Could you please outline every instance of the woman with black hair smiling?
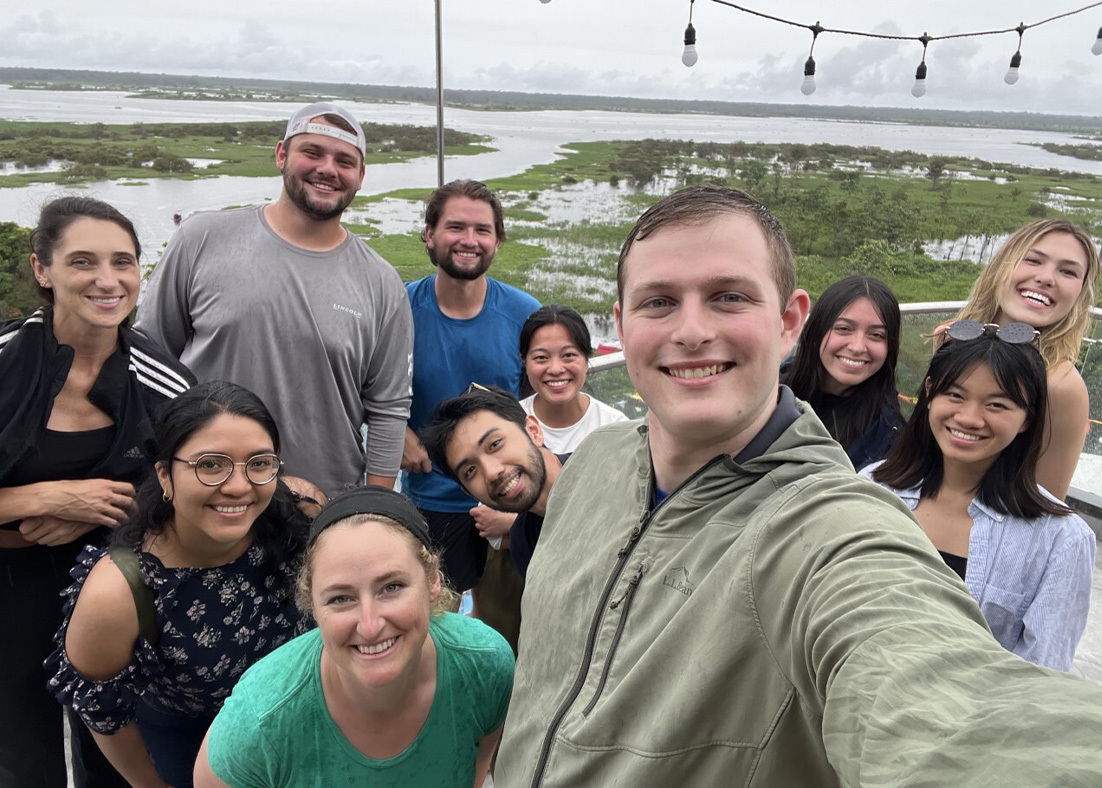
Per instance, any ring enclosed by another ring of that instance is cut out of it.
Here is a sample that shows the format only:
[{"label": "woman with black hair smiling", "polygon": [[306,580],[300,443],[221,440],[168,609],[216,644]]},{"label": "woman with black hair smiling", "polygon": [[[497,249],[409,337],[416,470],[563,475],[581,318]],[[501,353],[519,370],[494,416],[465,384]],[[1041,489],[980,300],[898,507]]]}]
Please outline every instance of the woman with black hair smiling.
[{"label": "woman with black hair smiling", "polygon": [[851,276],[834,283],[823,292],[812,309],[801,335],[794,357],[782,366],[781,382],[787,384],[796,396],[810,404],[833,438],[841,444],[856,469],[882,458],[892,446],[903,423],[895,381],[895,372],[899,351],[901,327],[899,304],[893,292],[881,281],[872,277]]},{"label": "woman with black hair smiling", "polygon": [[155,475],[139,491],[137,517],[114,531],[112,550],[87,548],[76,567],[57,647],[48,664],[54,694],[82,718],[115,768],[135,786],[189,788],[196,755],[206,730],[239,677],[252,663],[306,629],[308,621],[294,606],[294,570],[306,542],[307,522],[279,477],[279,434],[271,415],[256,395],[231,383],[214,382],[197,385],[166,405],[155,426],[158,450]]},{"label": "woman with black hair smiling", "polygon": [[[110,530],[131,516],[136,487],[152,470],[155,451],[151,421],[158,408],[195,382],[189,370],[127,326],[141,286],[140,245],[132,222],[110,204],[86,197],[57,198],[43,206],[31,238],[30,266],[45,307],[0,329],[0,630],[5,634],[0,650],[0,784],[31,788],[63,788],[67,783],[61,709],[46,690],[43,666],[63,614],[59,594],[70,584],[69,571],[84,545],[105,542]],[[124,784],[101,757],[87,730],[70,716],[73,745],[73,779],[77,788]]]},{"label": "woman with black hair smiling", "polygon": [[552,304],[544,306],[532,313],[523,325],[520,336],[520,354],[524,364],[526,379],[534,394],[519,401],[525,411],[536,418],[542,429],[547,448],[556,453],[571,453],[584,438],[597,427],[627,419],[623,413],[582,391],[587,378],[589,357],[592,353],[590,334],[581,315],[569,308]]},{"label": "woman with black hair smiling", "polygon": [[999,643],[1031,662],[1068,671],[1086,624],[1096,546],[1094,534],[1078,516],[1037,484],[1035,474],[1045,427],[1047,381],[1044,362],[1033,343],[1037,331],[1025,324],[985,325],[972,321],[959,321],[947,327],[947,340],[933,357],[913,413],[898,443],[884,461],[861,472],[901,496],[946,562],[965,581]]}]

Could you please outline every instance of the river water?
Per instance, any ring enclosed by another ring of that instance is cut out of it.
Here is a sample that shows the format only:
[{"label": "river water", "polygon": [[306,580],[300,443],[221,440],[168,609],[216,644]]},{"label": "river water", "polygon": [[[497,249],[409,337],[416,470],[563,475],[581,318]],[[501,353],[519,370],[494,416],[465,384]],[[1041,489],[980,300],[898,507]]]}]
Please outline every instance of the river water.
[{"label": "river water", "polygon": [[[579,141],[656,138],[725,142],[820,142],[913,151],[934,155],[966,156],[1013,164],[1102,174],[1102,163],[1057,156],[1027,143],[1052,142],[1070,144],[1076,141],[1071,135],[1017,130],[945,127],[786,118],[745,118],[707,115],[630,113],[589,111],[493,112],[446,108],[445,123],[451,128],[492,137],[493,153],[448,158],[445,164],[447,178],[469,177],[485,179],[518,174],[537,164],[554,161],[562,144]],[[126,93],[102,91],[26,91],[0,85],[0,118],[13,120],[130,123],[267,120],[288,118],[298,104],[268,102],[184,101],[128,98]],[[123,182],[95,182],[80,191],[111,202],[134,219],[147,249],[156,249],[172,234],[172,214],[262,202],[279,195],[279,178],[221,177],[193,180],[151,179],[136,185]],[[377,194],[400,188],[432,188],[436,183],[436,159],[427,156],[410,162],[369,166],[361,194]],[[64,190],[53,183],[0,189],[0,220],[33,226],[39,205]],[[362,120],[388,124],[435,125],[435,106],[414,104],[363,104],[339,101]]]}]

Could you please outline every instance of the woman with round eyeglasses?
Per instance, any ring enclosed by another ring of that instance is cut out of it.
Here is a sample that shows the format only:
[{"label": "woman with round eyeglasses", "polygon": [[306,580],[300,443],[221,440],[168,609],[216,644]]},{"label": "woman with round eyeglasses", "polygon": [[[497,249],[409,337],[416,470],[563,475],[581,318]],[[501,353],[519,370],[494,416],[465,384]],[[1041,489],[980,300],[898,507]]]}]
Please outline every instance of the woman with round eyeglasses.
[{"label": "woman with round eyeglasses", "polygon": [[253,663],[307,628],[307,619],[294,605],[294,571],[305,545],[308,523],[280,480],[279,433],[268,411],[256,395],[232,383],[215,382],[198,385],[166,405],[155,426],[158,449],[155,475],[139,490],[137,517],[114,531],[111,551],[87,548],[72,573],[76,581],[67,593],[66,617],[48,665],[53,693],[79,715],[115,768],[135,786],[190,786],[193,765],[205,731],[242,673]]},{"label": "woman with round eyeglasses", "polygon": [[908,506],[947,564],[962,578],[981,609],[996,639],[1007,649],[1034,663],[1068,671],[1086,624],[1096,546],[1094,533],[1076,514],[1036,483],[1035,470],[1042,449],[1047,399],[1047,381],[1043,359],[1033,343],[1038,332],[1026,323],[991,324],[960,320],[947,328],[947,340],[933,357],[913,413],[895,447],[882,462],[861,472],[896,493]]},{"label": "woman with round eyeglasses", "polygon": [[1082,341],[1091,327],[1090,308],[1095,302],[1100,265],[1098,252],[1089,234],[1080,226],[1061,218],[1036,220],[1013,233],[985,266],[972,289],[963,311],[955,318],[990,323],[1023,322],[1039,331],[1037,345],[1046,365],[1049,406],[1044,445],[1037,467],[1037,481],[1059,499],[1065,499],[1086,438],[1089,424],[1089,398],[1087,388],[1076,366]]}]

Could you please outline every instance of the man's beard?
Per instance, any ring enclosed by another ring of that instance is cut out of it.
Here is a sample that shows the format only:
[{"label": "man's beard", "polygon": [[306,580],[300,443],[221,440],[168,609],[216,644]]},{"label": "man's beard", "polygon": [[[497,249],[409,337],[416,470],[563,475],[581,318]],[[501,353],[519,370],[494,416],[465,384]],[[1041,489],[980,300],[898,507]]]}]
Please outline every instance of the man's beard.
[{"label": "man's beard", "polygon": [[474,266],[469,268],[459,267],[452,258],[453,248],[430,250],[431,257],[436,266],[450,277],[459,280],[474,280],[484,275],[492,263],[494,256],[492,252],[488,254],[483,253]]},{"label": "man's beard", "polygon": [[546,465],[541,450],[534,443],[530,443],[530,447],[528,460],[521,469],[523,475],[527,476],[533,483],[524,497],[510,501],[502,501],[495,496],[491,505],[498,510],[515,513],[519,513],[527,511],[536,503],[543,491],[547,478]]},{"label": "man's beard", "polygon": [[283,174],[284,190],[290,200],[299,210],[309,218],[318,221],[327,221],[341,216],[345,210],[355,197],[355,190],[350,190],[343,192],[333,192],[340,198],[334,206],[320,205],[312,201],[307,191],[307,187],[303,179],[285,170]]}]

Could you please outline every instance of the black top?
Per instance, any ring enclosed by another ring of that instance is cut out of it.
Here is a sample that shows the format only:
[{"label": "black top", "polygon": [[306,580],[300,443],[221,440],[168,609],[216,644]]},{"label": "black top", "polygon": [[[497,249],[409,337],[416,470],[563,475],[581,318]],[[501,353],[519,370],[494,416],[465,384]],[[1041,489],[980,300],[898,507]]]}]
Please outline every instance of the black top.
[{"label": "black top", "polygon": [[[88,431],[64,432],[46,429],[25,455],[19,464],[14,467],[5,481],[5,486],[20,486],[39,482],[89,478],[90,472],[110,450],[117,428],[113,425]],[[17,530],[21,521],[17,520],[0,526],[5,530]]]},{"label": "black top", "polygon": [[962,581],[965,580],[967,564],[967,557],[957,555],[938,550],[939,553],[949,568],[959,575]]}]

